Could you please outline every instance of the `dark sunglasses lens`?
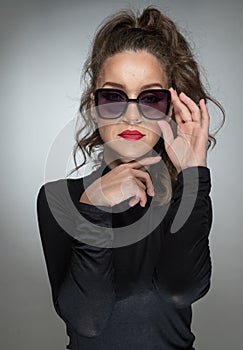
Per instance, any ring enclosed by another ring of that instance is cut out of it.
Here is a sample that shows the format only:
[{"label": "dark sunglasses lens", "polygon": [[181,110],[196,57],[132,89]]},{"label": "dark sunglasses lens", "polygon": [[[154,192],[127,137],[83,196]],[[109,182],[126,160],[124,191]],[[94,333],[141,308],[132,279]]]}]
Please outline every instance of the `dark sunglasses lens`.
[{"label": "dark sunglasses lens", "polygon": [[159,91],[155,91],[149,90],[151,91],[146,91],[141,93],[139,97],[139,106],[141,111],[144,115],[146,118],[153,119],[160,119],[164,118],[167,114],[169,109],[170,103],[170,92],[167,90]]},{"label": "dark sunglasses lens", "polygon": [[100,117],[107,119],[111,119],[118,118],[122,115],[126,107],[126,95],[121,92],[121,91],[112,90],[105,89],[107,90],[98,90],[96,93],[96,104]]}]

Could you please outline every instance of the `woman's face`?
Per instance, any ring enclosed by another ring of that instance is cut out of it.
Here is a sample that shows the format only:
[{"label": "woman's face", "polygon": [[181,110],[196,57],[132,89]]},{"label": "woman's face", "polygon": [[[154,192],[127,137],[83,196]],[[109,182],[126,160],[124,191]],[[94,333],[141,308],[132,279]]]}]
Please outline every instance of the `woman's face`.
[{"label": "woman's face", "polygon": [[[107,159],[118,159],[123,162],[127,162],[150,154],[153,148],[161,136],[161,131],[156,121],[147,119],[140,114],[138,108],[137,103],[129,103],[126,112],[118,119],[107,120],[100,118],[96,112],[94,113],[98,126],[100,135],[104,143],[104,154]],[[123,90],[130,99],[136,99],[140,92],[146,89],[155,89],[168,88],[168,81],[167,76],[156,57],[145,51],[136,52],[132,51],[126,51],[117,54],[107,59],[103,65],[99,75],[96,88],[113,88]],[[139,137],[123,137],[127,130],[140,133],[145,136]]]}]

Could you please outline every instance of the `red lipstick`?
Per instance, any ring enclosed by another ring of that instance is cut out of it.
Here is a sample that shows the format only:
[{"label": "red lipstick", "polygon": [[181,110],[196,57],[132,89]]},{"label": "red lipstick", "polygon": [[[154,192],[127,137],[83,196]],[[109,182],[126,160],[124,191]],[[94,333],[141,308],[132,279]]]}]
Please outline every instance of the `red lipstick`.
[{"label": "red lipstick", "polygon": [[145,135],[140,132],[137,130],[125,130],[121,133],[117,135],[125,139],[130,140],[138,140],[145,136]]}]

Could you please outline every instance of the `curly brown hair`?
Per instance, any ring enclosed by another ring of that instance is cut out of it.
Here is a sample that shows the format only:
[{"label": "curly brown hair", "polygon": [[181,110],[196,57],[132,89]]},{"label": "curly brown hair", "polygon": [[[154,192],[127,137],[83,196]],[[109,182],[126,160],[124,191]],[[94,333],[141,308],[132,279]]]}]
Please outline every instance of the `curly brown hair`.
[{"label": "curly brown hair", "polygon": [[[103,142],[95,123],[90,114],[91,102],[91,94],[96,89],[96,85],[99,73],[106,59],[118,53],[126,51],[146,51],[156,57],[167,74],[169,85],[173,87],[178,93],[183,92],[187,94],[194,102],[198,104],[200,99],[211,100],[221,109],[223,116],[222,127],[224,120],[224,111],[220,104],[209,95],[206,90],[201,81],[198,64],[194,58],[191,48],[189,44],[177,28],[176,24],[159,10],[153,7],[146,7],[141,14],[128,10],[121,11],[116,14],[109,17],[98,27],[91,49],[92,49],[84,65],[83,74],[83,78],[86,83],[86,87],[83,92],[79,111],[82,117],[83,125],[76,133],[76,144],[73,153],[74,160],[76,168],[73,171],[77,170],[85,164],[88,156],[99,162],[102,160],[102,146]],[[170,176],[169,180],[173,189],[176,182],[177,172],[165,150],[163,139],[161,137],[153,149],[160,154],[168,170]],[[164,175],[158,173],[158,168],[154,167],[157,169],[156,177],[160,186],[160,190],[156,200],[161,203],[166,202],[171,198],[171,191],[168,191],[168,178],[166,181]],[[83,164],[77,165],[76,154],[79,149],[82,151],[84,159]],[[216,141],[213,135],[209,135],[208,144],[208,148],[215,145]],[[171,120],[175,120],[173,112]],[[131,28],[140,28],[137,30],[131,30]]]}]

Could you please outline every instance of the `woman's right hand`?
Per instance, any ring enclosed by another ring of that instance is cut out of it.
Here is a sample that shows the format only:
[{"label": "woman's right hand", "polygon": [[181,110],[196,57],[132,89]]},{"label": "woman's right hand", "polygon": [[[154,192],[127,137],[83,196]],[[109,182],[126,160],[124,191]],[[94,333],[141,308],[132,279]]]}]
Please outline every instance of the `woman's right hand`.
[{"label": "woman's right hand", "polygon": [[143,208],[147,201],[147,194],[154,197],[154,187],[150,176],[144,167],[145,166],[157,163],[161,160],[161,157],[149,157],[136,161],[121,164],[111,169],[108,173],[94,181],[83,193],[80,199],[80,202],[97,206],[106,206],[111,207],[120,203],[130,198],[129,205],[133,206],[139,203]]}]

